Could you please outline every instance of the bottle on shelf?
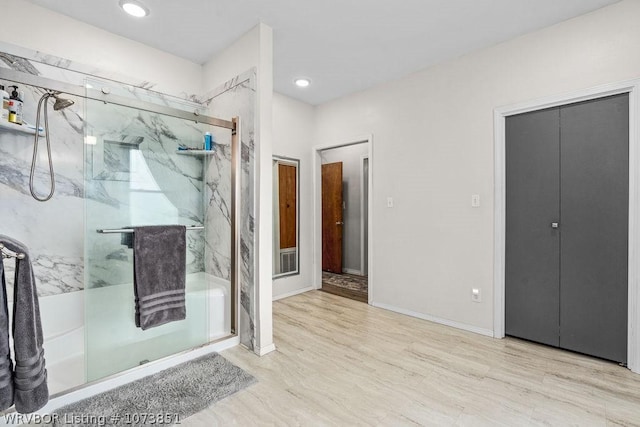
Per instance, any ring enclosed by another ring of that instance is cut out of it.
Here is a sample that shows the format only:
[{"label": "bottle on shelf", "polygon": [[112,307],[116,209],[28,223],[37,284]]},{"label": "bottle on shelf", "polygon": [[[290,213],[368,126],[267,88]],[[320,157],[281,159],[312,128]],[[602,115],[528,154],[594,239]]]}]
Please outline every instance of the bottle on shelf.
[{"label": "bottle on shelf", "polygon": [[212,136],[210,132],[206,132],[204,136],[204,150],[206,150],[208,151],[212,149]]},{"label": "bottle on shelf", "polygon": [[21,125],[23,117],[23,104],[20,98],[20,94],[17,86],[9,86],[14,89],[11,93],[8,105],[9,113],[8,117],[8,121],[12,123]]},{"label": "bottle on shelf", "polygon": [[5,86],[4,85],[0,85],[0,96],[2,104],[0,110],[0,121],[4,122],[8,121],[9,111],[9,100],[10,96],[8,92],[5,90]]}]

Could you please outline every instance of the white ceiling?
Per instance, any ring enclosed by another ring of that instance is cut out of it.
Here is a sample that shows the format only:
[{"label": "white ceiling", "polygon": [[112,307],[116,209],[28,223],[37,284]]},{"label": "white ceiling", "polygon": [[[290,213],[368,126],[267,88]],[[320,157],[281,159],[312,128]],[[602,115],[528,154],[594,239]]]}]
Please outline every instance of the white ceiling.
[{"label": "white ceiling", "polygon": [[[574,17],[613,3],[619,0],[270,0],[140,0],[152,11],[147,18],[137,19],[124,14],[118,5],[118,0],[29,0],[31,2],[109,31],[199,63],[203,63],[261,21],[274,29],[274,89],[278,92],[315,105],[400,77],[450,58],[456,57]],[[307,76],[314,82],[309,88],[299,89],[293,85],[294,77]]]}]

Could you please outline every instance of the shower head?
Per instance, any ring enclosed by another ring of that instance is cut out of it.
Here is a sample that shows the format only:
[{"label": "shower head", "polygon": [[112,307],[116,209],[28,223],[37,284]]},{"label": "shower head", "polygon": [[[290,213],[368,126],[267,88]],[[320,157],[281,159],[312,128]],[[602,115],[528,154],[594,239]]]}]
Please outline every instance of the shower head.
[{"label": "shower head", "polygon": [[55,98],[55,102],[53,107],[55,111],[58,111],[66,108],[74,104],[74,101],[62,98],[60,98],[56,93],[55,95],[51,95]]}]

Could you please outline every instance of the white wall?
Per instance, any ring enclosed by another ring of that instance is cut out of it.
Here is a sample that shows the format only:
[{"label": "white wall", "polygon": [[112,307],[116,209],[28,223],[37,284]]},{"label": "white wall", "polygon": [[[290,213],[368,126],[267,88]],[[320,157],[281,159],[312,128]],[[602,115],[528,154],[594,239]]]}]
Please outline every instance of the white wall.
[{"label": "white wall", "polygon": [[256,185],[256,191],[259,195],[258,211],[256,221],[256,231],[258,235],[258,264],[256,276],[258,280],[257,285],[258,292],[257,345],[256,352],[261,356],[276,349],[273,340],[272,287],[272,241],[273,237],[272,222],[272,170],[271,165],[273,152],[272,147],[273,119],[272,115],[273,101],[273,32],[271,28],[259,23],[260,37],[260,58],[258,64],[258,85],[257,89],[258,105],[257,109],[258,121],[256,132],[256,158],[258,162],[259,176],[259,181]]},{"label": "white wall", "polygon": [[207,92],[212,90],[233,78],[253,68],[257,69],[257,96],[255,145],[257,168],[255,190],[257,212],[255,220],[255,231],[257,238],[255,273],[257,294],[256,316],[256,353],[262,355],[275,349],[273,342],[272,315],[272,180],[271,172],[272,142],[273,74],[273,36],[271,28],[263,24],[259,24],[209,61],[203,65],[203,86]]},{"label": "white wall", "polygon": [[[640,76],[640,24],[640,1],[627,0],[595,12],[478,52],[470,54],[384,85],[317,107],[317,140],[326,143],[343,141],[354,135],[373,134],[373,230],[375,241],[372,268],[375,275],[373,285],[374,304],[396,309],[491,334],[493,327],[493,109],[500,106]],[[482,303],[471,303],[471,287],[481,288]],[[481,194],[481,208],[471,208],[471,194]],[[385,208],[388,195],[394,198],[394,208]]]},{"label": "white wall", "polygon": [[321,154],[322,164],[337,162],[343,162],[343,202],[344,206],[343,215],[343,240],[342,244],[343,250],[342,256],[343,272],[355,274],[362,274],[361,258],[362,254],[361,228],[362,224],[361,213],[362,194],[361,187],[363,182],[362,171],[362,156],[368,155],[368,144],[356,144],[322,151]]},{"label": "white wall", "polygon": [[[202,93],[202,69],[200,65],[89,25],[22,0],[3,0],[1,7],[5,30],[0,32],[0,40],[9,43],[92,66],[98,69],[107,70],[158,84],[153,89],[176,96]],[[9,20],[16,23],[11,31],[7,30]]]},{"label": "white wall", "polygon": [[217,88],[232,78],[245,72],[254,67],[258,67],[261,59],[261,34],[262,28],[268,28],[261,24],[250,30],[222,51],[217,54],[202,66],[203,70],[203,88],[207,91]]},{"label": "white wall", "polygon": [[298,275],[283,277],[273,280],[273,299],[277,299],[307,290],[312,289],[313,248],[313,194],[312,181],[313,173],[311,151],[314,141],[313,137],[315,132],[315,107],[280,94],[274,92],[273,101],[273,155],[295,158],[300,160],[299,177],[300,175],[299,192],[300,216],[299,221],[300,243],[300,262]]}]

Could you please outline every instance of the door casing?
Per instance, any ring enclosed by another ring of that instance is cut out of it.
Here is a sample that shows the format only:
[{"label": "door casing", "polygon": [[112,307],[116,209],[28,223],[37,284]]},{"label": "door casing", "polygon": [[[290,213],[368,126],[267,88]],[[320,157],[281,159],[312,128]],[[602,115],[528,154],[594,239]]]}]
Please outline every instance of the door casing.
[{"label": "door casing", "polygon": [[628,369],[640,374],[640,258],[640,225],[639,221],[640,209],[640,142],[638,105],[640,101],[640,80],[636,79],[596,87],[528,102],[499,107],[494,110],[494,287],[494,338],[505,338],[505,258],[506,174],[505,151],[505,118],[509,116],[623,93],[629,93],[629,196],[628,305]]}]

